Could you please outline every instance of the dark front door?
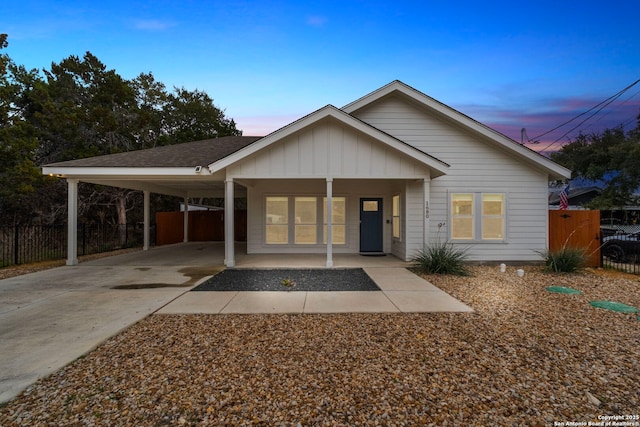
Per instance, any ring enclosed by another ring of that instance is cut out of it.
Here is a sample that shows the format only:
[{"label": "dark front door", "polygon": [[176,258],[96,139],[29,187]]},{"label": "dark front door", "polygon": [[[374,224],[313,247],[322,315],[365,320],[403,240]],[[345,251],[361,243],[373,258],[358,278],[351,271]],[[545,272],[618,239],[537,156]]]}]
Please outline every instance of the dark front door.
[{"label": "dark front door", "polygon": [[360,198],[360,252],[366,253],[369,252],[375,252],[379,253],[383,252],[383,219],[382,198]]}]

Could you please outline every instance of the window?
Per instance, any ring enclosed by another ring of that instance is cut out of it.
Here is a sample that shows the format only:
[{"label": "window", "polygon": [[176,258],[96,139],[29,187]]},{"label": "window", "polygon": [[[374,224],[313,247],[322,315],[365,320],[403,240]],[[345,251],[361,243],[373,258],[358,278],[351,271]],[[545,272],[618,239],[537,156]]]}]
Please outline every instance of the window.
[{"label": "window", "polygon": [[[332,244],[346,244],[346,197],[332,197]],[[326,210],[327,199],[323,198],[323,243],[327,244],[327,221]]]},{"label": "window", "polygon": [[494,241],[505,241],[505,195],[500,193],[455,193],[451,195],[451,240],[471,240]]},{"label": "window", "polygon": [[401,232],[400,219],[401,221],[400,212],[400,195],[394,195],[392,198],[392,220],[393,238],[397,239],[401,239]]},{"label": "window", "polygon": [[317,230],[317,201],[316,197],[295,197],[295,230],[294,234],[295,238],[295,244],[315,244],[317,240],[316,236]]},{"label": "window", "polygon": [[[265,243],[285,245],[291,244],[302,245],[315,245],[327,242],[327,231],[326,198],[322,198],[322,204],[320,205],[321,198],[317,196],[267,196],[266,201],[265,218]],[[346,244],[346,197],[332,197],[332,244]],[[322,233],[322,241],[320,241],[320,233]],[[323,218],[321,223],[318,219]]]},{"label": "window", "polygon": [[378,201],[364,201],[363,204],[363,211],[368,211],[377,212],[378,210]]},{"label": "window", "polygon": [[482,194],[482,240],[504,240],[504,194]]},{"label": "window", "polygon": [[266,197],[266,243],[271,244],[288,244],[288,197]]},{"label": "window", "polygon": [[452,224],[451,231],[453,240],[474,240],[474,194],[452,194]]}]

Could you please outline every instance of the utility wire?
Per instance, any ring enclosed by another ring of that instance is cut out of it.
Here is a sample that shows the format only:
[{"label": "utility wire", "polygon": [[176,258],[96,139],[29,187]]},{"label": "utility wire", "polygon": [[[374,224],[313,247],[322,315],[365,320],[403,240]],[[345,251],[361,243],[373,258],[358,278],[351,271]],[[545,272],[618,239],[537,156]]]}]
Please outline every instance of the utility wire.
[{"label": "utility wire", "polygon": [[[602,115],[595,119],[596,122],[602,119],[617,109],[618,109],[624,105],[639,94],[640,94],[640,89],[626,99],[622,101],[613,108]],[[625,120],[620,124],[623,129],[634,120],[637,118],[638,114],[634,114],[630,119]],[[595,124],[593,123],[586,128],[580,131],[585,131],[591,127]]]},{"label": "utility wire", "polygon": [[573,128],[551,143],[541,151],[545,151],[548,149],[571,132],[579,127],[588,120],[594,116],[604,108],[610,104],[635,85],[640,82],[640,78],[634,82],[615,94],[586,111],[557,126],[550,130],[531,138],[526,137],[529,143],[531,139],[535,140],[552,132],[566,125],[583,116],[596,109],[598,110]]},{"label": "utility wire", "polygon": [[609,105],[614,101],[620,96],[623,94],[619,93],[616,97],[610,100],[610,101],[603,105],[597,110],[595,112],[568,131],[563,134],[562,136],[555,140],[542,150],[544,151],[548,150],[551,146],[558,142],[570,133],[572,132],[597,114],[603,109]]}]

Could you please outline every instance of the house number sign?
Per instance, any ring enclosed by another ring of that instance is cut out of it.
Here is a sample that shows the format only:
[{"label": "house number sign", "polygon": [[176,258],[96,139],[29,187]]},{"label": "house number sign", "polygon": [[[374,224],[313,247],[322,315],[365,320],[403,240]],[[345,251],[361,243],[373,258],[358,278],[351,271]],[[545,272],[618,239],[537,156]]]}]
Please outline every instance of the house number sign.
[{"label": "house number sign", "polygon": [[429,203],[427,200],[425,203],[425,218],[428,219],[429,219]]}]

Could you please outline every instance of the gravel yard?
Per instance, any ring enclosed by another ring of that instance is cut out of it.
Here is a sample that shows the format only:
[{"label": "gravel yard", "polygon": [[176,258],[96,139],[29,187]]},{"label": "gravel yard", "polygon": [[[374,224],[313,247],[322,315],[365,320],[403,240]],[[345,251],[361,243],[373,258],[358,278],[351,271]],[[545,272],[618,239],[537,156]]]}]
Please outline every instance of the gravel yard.
[{"label": "gravel yard", "polygon": [[[336,425],[441,425],[458,426],[552,425],[556,423],[598,421],[598,416],[619,415],[632,417],[640,413],[640,322],[637,314],[624,314],[589,306],[591,300],[612,300],[640,308],[640,281],[638,277],[594,270],[575,275],[545,275],[536,267],[525,268],[525,277],[518,278],[513,267],[502,275],[496,267],[473,267],[474,277],[426,277],[434,284],[473,308],[474,313],[291,315],[152,315],[36,385],[0,408],[0,425],[88,425],[123,426],[233,425],[331,426]],[[550,293],[544,288],[554,285],[582,290],[582,295]]]}]

